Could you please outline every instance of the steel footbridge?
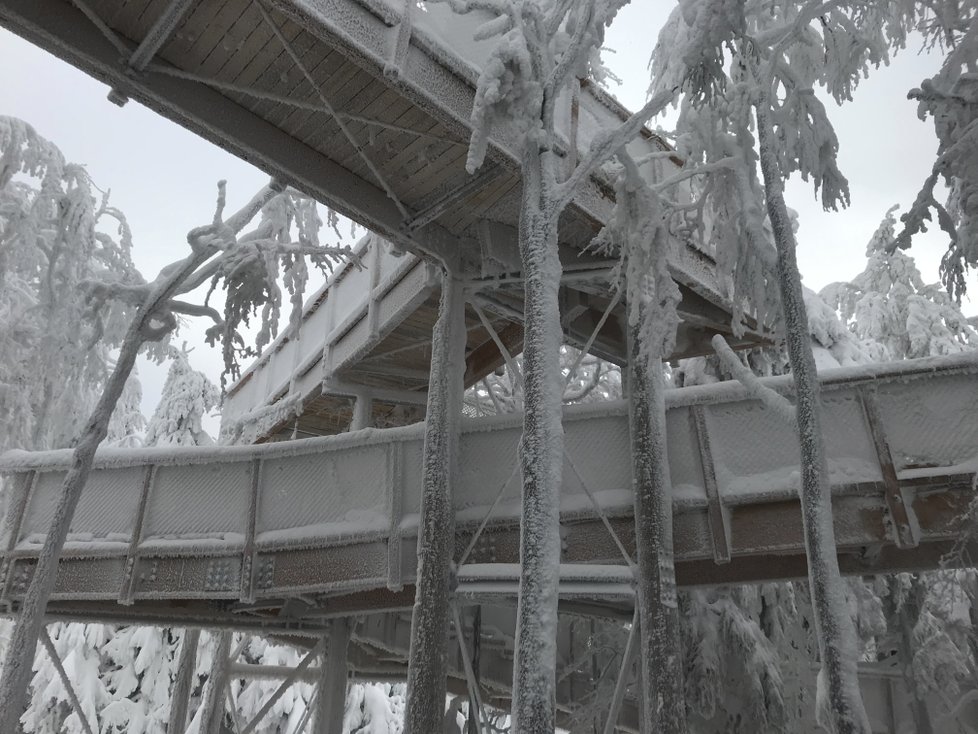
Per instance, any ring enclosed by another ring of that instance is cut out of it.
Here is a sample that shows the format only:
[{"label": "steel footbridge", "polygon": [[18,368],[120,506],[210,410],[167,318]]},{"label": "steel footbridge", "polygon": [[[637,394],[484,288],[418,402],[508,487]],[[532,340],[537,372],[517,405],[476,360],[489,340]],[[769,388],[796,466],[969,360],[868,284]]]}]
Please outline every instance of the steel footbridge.
[{"label": "steel footbridge", "polygon": [[[360,676],[393,675],[406,662],[415,572],[423,424],[258,445],[185,449],[104,450],[99,453],[64,549],[49,612],[53,618],[236,628],[296,639],[322,635],[334,619],[362,618],[351,663]],[[828,371],[820,377],[840,566],[846,574],[866,574],[935,568],[942,562],[968,564],[974,549],[967,520],[978,469],[978,359],[970,355]],[[672,390],[667,393],[668,460],[673,487],[676,577],[682,587],[803,578],[806,570],[798,495],[798,445],[793,428],[735,382]],[[568,407],[564,417],[566,449],[561,496],[562,550],[561,586],[562,636],[570,635],[576,618],[630,621],[632,613],[634,548],[627,408],[624,402]],[[481,681],[503,701],[508,683],[518,571],[519,480],[514,461],[521,415],[466,420],[462,430],[458,481],[452,492],[456,511],[456,601],[483,608]],[[70,452],[7,452],[0,467],[10,482],[3,532],[0,598],[14,611],[27,586],[68,464]],[[791,397],[791,384],[784,377],[765,379],[766,385]],[[562,701],[572,701],[573,674],[561,683]],[[455,672],[464,680],[464,660],[459,652]]]},{"label": "steel footbridge", "polygon": [[[48,614],[57,619],[254,630],[311,647],[353,619],[350,669],[361,678],[404,677],[415,579],[424,411],[442,262],[463,279],[465,291],[465,385],[472,385],[522,351],[524,306],[516,237],[521,189],[516,131],[504,124],[493,129],[485,167],[472,177],[464,169],[475,83],[486,49],[471,33],[486,18],[452,16],[446,6],[409,0],[0,0],[0,23],[109,85],[113,102],[138,101],[377,232],[357,246],[357,261],[340,268],[308,305],[299,329],[286,331],[230,391],[224,417],[245,445],[187,450],[102,451],[79,504],[62,558]],[[974,550],[967,524],[978,468],[978,360],[965,356],[833,371],[820,376],[840,566],[848,574],[870,574],[968,562]],[[735,383],[671,390],[667,400],[668,459],[673,488],[676,577],[680,586],[747,583],[806,575],[797,487],[799,451],[795,431]],[[574,647],[601,622],[619,636],[597,666],[627,673],[634,650],[626,630],[633,614],[634,548],[627,405],[611,404],[567,407],[561,510],[562,542],[558,701],[565,718],[595,689],[595,677],[574,666]],[[452,689],[470,695],[475,677],[488,703],[506,707],[511,671],[518,551],[519,475],[514,463],[521,415],[465,421],[454,498],[456,517],[454,593],[460,613],[453,628]],[[614,207],[612,183],[600,170],[588,180],[560,221],[561,311],[566,342],[621,365],[626,359],[624,308],[606,282],[616,260],[587,250]],[[0,601],[15,612],[34,569],[70,455],[12,452],[0,459],[6,504],[0,546]],[[670,271],[683,293],[675,358],[707,353],[712,334],[723,333],[736,346],[758,342],[760,335],[732,336],[730,310],[710,252],[677,239],[669,255]],[[596,85],[584,83],[579,93],[558,101],[562,156],[571,167],[597,133],[627,118],[627,112]],[[663,142],[645,130],[630,146],[650,180],[661,180],[674,165]],[[616,685],[619,727],[635,731],[637,716],[632,692]],[[791,397],[787,378],[770,378],[765,384]],[[468,606],[481,609],[479,630],[469,628]],[[482,649],[474,671],[468,643]]]}]

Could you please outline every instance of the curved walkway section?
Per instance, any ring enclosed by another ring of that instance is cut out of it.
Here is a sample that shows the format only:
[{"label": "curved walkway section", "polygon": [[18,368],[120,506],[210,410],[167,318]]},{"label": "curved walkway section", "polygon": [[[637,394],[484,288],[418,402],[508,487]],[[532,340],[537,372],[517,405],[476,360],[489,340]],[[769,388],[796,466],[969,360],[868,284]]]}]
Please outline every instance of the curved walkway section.
[{"label": "curved walkway section", "polygon": [[[106,604],[107,617],[118,618],[144,604],[172,607],[194,600],[283,607],[290,598],[341,599],[346,612],[410,604],[421,481],[422,424],[394,429],[369,429],[337,436],[256,446],[101,451],[77,511],[61,562],[54,600]],[[934,567],[959,537],[978,468],[978,361],[970,355],[832,371],[822,375],[822,397],[840,560],[849,573]],[[797,492],[799,451],[793,428],[734,382],[670,391],[668,398],[668,453],[674,490],[677,575],[680,584],[744,582],[803,576],[805,567]],[[565,414],[566,453],[562,493],[563,557],[568,564],[566,592],[578,599],[621,600],[627,593],[626,554],[632,554],[630,464],[626,404],[616,403],[572,408]],[[520,432],[520,415],[466,422],[463,429],[459,480],[455,490],[460,592],[473,598],[515,596],[519,486],[514,452]],[[68,451],[33,453],[14,451],[0,460],[11,489],[0,542],[2,599],[15,604],[30,578],[71,455]],[[764,380],[769,387],[791,395],[786,377]]]}]

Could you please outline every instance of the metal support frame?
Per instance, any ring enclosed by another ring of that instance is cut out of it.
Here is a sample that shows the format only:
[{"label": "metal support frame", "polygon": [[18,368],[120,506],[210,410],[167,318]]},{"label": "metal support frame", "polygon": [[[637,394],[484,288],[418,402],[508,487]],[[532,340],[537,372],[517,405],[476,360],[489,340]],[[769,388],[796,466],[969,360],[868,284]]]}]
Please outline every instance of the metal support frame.
[{"label": "metal support frame", "polygon": [[710,442],[705,410],[703,406],[696,405],[689,408],[703,469],[704,485],[708,502],[708,519],[713,543],[714,559],[717,564],[729,563],[732,555],[731,511],[723,502],[719,491],[713,454]]},{"label": "metal support frame", "polygon": [[401,523],[403,518],[403,491],[402,468],[404,464],[404,449],[402,443],[398,442],[391,445],[388,450],[387,465],[388,469],[386,479],[390,505],[388,509],[390,520],[388,542],[388,571],[387,588],[392,591],[399,591],[403,588],[402,547]]},{"label": "metal support frame", "polygon": [[196,656],[201,631],[197,628],[187,628],[182,639],[176,672],[170,695],[171,705],[167,731],[176,734],[183,734],[186,728],[190,697],[193,691],[193,681],[195,672]]},{"label": "metal support frame", "polygon": [[144,480],[136,513],[136,517],[125,564],[122,587],[119,594],[119,604],[131,605],[134,599],[136,575],[135,571],[138,560],[138,549],[142,540],[143,528],[149,500],[155,482],[157,471],[157,465],[146,466],[144,473]]},{"label": "metal support frame", "polygon": [[256,559],[257,555],[256,544],[257,519],[260,497],[262,478],[262,459],[255,459],[251,461],[250,474],[250,485],[248,522],[246,528],[244,547],[242,553],[242,561],[240,579],[240,602],[248,604],[254,603],[256,596]]},{"label": "metal support frame", "polygon": [[[479,692],[480,681],[481,644],[482,626],[482,608],[480,604],[474,608],[472,623],[472,648],[471,665],[473,673],[473,679],[472,684],[475,690]],[[468,734],[480,734],[480,724],[479,717],[487,718],[480,700],[470,697],[469,706]]]},{"label": "metal support frame", "polygon": [[436,198],[429,204],[410,218],[405,220],[404,226],[408,231],[413,232],[423,227],[438,218],[456,204],[484,189],[500,176],[502,169],[495,164],[487,164],[478,173],[472,176],[463,185],[453,187]]},{"label": "metal support frame", "polygon": [[[474,717],[475,734],[484,734],[483,724],[491,732],[483,704],[477,676],[465,642],[464,628],[461,621],[458,605],[453,603],[452,608],[453,622],[465,673],[470,705],[474,704],[478,716]],[[474,721],[470,713],[470,722]]]},{"label": "metal support frame", "polygon": [[385,65],[383,70],[384,76],[392,80],[396,80],[400,77],[403,66],[406,60],[411,38],[413,34],[413,10],[417,0],[404,0],[404,7],[397,29],[397,37],[392,56]]},{"label": "metal support frame", "polygon": [[372,398],[368,392],[362,391],[354,397],[352,418],[349,430],[354,431],[370,427],[372,422],[372,416],[373,402]]},{"label": "metal support frame", "polygon": [[859,390],[859,395],[878,459],[885,489],[885,499],[893,525],[893,539],[898,548],[905,549],[918,547],[920,541],[920,525],[913,508],[913,496],[901,487],[885,431],[878,397],[875,389],[871,387],[864,387]]},{"label": "metal support frame", "polygon": [[615,734],[619,713],[624,699],[629,677],[635,662],[638,651],[640,634],[639,610],[636,606],[626,646],[622,658],[621,666],[604,727],[604,734]]},{"label": "metal support frame", "polygon": [[[196,4],[198,0],[171,0],[151,27],[142,41],[129,57],[126,63],[126,74],[137,74],[144,71],[152,59],[176,29],[192,6]],[[127,103],[128,97],[122,92],[113,87],[108,94],[108,100],[121,107]]]},{"label": "metal support frame", "polygon": [[68,696],[70,703],[80,722],[85,734],[94,734],[90,723],[87,718],[75,691],[71,681],[66,672],[52,640],[46,626],[41,629],[40,640],[55,667]]},{"label": "metal support frame", "polygon": [[348,671],[347,656],[352,631],[350,620],[345,618],[331,620],[328,640],[320,669],[314,726],[314,734],[343,734],[343,723],[348,681]]},{"label": "metal support frame", "polygon": [[240,734],[252,734],[260,722],[271,710],[275,704],[293,684],[302,673],[322,651],[326,643],[326,638],[322,638],[305,656],[266,701],[248,724],[240,730]]}]

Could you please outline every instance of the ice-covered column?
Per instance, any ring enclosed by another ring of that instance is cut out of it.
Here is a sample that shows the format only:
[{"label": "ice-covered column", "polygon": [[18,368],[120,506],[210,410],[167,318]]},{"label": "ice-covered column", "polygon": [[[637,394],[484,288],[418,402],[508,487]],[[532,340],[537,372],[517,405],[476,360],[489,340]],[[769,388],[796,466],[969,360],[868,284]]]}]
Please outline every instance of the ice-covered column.
[{"label": "ice-covered column", "polygon": [[183,636],[174,682],[171,691],[171,703],[169,720],[167,732],[185,732],[190,697],[193,690],[193,680],[195,671],[196,657],[200,634],[200,630],[196,628],[187,628]]},{"label": "ice-covered column", "polygon": [[452,499],[452,488],[457,469],[456,458],[465,366],[465,344],[464,299],[461,281],[444,273],[438,318],[433,335],[422,467],[423,476],[421,509],[418,544],[418,568],[411,634],[404,733],[409,734],[429,734],[441,730],[446,698],[448,629],[450,617],[450,577],[454,543],[454,513]]},{"label": "ice-covered column", "polygon": [[354,399],[353,412],[351,421],[350,430],[354,431],[369,427],[371,426],[372,420],[373,401],[370,395],[366,391],[356,395]]},{"label": "ice-covered column", "polygon": [[643,709],[642,732],[682,733],[687,731],[683,686],[682,652],[679,626],[673,548],[672,525],[673,518],[671,486],[666,449],[664,383],[661,358],[652,356],[641,344],[642,325],[648,316],[646,304],[638,304],[638,318],[628,327],[628,358],[629,418],[635,498],[635,529],[638,560],[638,588],[636,602],[639,606],[641,645],[640,665],[644,703]]},{"label": "ice-covered column", "polygon": [[201,706],[200,719],[200,734],[221,734],[224,715],[225,688],[227,683],[230,666],[230,655],[233,632],[229,631],[221,631],[218,636],[218,641]]},{"label": "ice-covered column", "polygon": [[347,655],[351,634],[350,620],[344,619],[337,619],[330,622],[329,636],[325,653],[320,668],[314,734],[343,734],[343,723],[347,693],[348,673]]}]

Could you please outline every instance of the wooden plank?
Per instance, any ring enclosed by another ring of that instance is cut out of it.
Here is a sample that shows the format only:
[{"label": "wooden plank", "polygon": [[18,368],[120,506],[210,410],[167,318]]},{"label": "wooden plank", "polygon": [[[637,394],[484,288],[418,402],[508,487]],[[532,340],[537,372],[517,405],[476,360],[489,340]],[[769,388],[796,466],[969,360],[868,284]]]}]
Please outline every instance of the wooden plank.
[{"label": "wooden plank", "polygon": [[704,407],[697,405],[689,408],[702,465],[704,482],[708,503],[708,522],[713,543],[714,562],[718,564],[728,564],[732,559],[732,542],[730,510],[723,503],[719,490]]},{"label": "wooden plank", "polygon": [[920,543],[920,525],[914,512],[912,490],[904,491],[900,484],[886,436],[875,386],[865,385],[858,390],[859,395],[878,459],[885,487],[885,498],[893,525],[895,543],[900,549],[914,548]]},{"label": "wooden plank", "polygon": [[182,50],[183,57],[178,64],[183,68],[194,68],[206,55],[223,33],[222,20],[225,25],[231,17],[227,8],[237,0],[202,0],[198,6],[188,14],[185,25],[188,29],[192,29],[194,33],[188,44]]},{"label": "wooden plank", "polygon": [[[354,149],[341,131],[337,122],[325,110],[313,112],[309,110],[293,108],[278,124],[279,127],[307,145],[326,154],[335,161],[340,161],[354,153]],[[340,111],[347,100],[356,95],[372,83],[370,77],[364,74],[360,68],[349,62],[344,60],[340,69],[323,79],[316,79],[325,98],[336,111]],[[314,90],[307,101],[318,106],[322,104],[319,94]]]},{"label": "wooden plank", "polygon": [[[469,387],[505,362],[504,356],[500,351],[494,340],[490,338],[470,352],[466,358],[465,386]],[[499,338],[510,354],[515,355],[522,351],[524,332],[522,324],[510,323],[498,333]]]},{"label": "wooden plank", "polygon": [[241,2],[241,0],[231,0],[222,9],[212,22],[208,30],[214,29],[215,33],[208,39],[209,43],[201,47],[204,53],[194,59],[197,72],[205,76],[215,76],[226,62],[227,58],[233,53],[238,43],[242,41],[260,20],[253,2]]},{"label": "wooden plank", "polygon": [[263,56],[273,39],[271,31],[263,21],[253,2],[249,3],[241,17],[235,24],[231,31],[235,41],[233,48],[228,51],[222,64],[213,71],[213,76],[220,79],[235,80],[247,66],[251,65]]},{"label": "wooden plank", "polygon": [[[313,79],[326,94],[328,101],[333,91],[344,87],[361,72],[360,68],[336,52],[330,52],[314,63],[316,56],[300,57]],[[278,126],[299,129],[311,120],[328,119],[325,110],[315,111],[283,105],[279,105],[269,119]],[[288,75],[297,74],[299,79],[294,88],[287,96],[321,108],[322,103],[316,89],[298,66],[294,65]]]},{"label": "wooden plank", "polygon": [[[324,142],[333,148],[339,143],[343,146],[341,151],[332,152],[331,157],[349,170],[354,170],[348,161],[355,160],[358,164],[363,165],[358,153],[341,130],[338,122],[323,111],[323,117],[329,124],[324,126],[315,113],[306,116],[304,120],[286,123],[282,128],[289,130],[292,135],[312,147],[324,149]],[[321,85],[323,95],[337,113],[348,111],[352,102],[359,98],[372,100],[384,92],[384,87],[362,70],[356,67],[356,73],[344,79],[341,85],[332,77],[327,84]],[[366,144],[366,136],[353,138],[362,146]],[[372,179],[373,175],[364,168],[364,177]],[[353,132],[347,122],[342,120],[348,132]],[[320,102],[317,94],[316,103]]]}]

